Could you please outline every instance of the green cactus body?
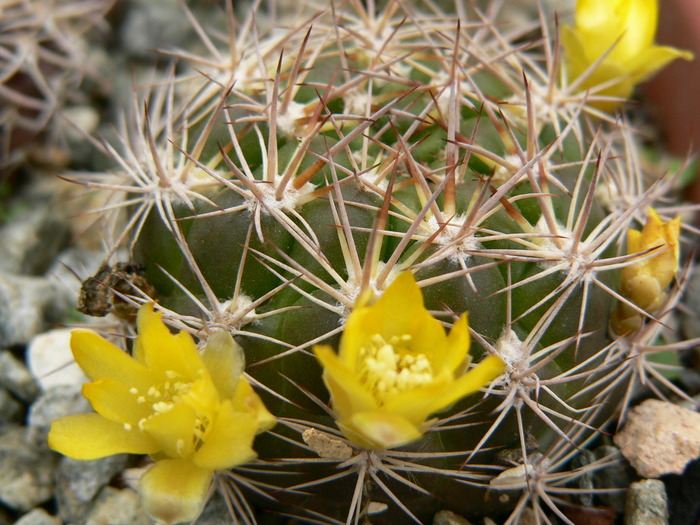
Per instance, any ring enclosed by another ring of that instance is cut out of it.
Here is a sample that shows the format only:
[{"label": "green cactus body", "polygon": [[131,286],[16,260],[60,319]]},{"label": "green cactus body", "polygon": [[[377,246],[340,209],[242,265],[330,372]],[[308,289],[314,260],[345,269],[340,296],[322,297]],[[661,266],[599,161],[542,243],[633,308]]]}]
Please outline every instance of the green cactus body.
[{"label": "green cactus body", "polygon": [[[192,190],[186,200],[164,190],[156,195],[141,227],[130,231],[134,260],[142,264],[161,304],[203,338],[215,327],[230,330],[245,349],[248,374],[280,424],[256,443],[261,462],[248,475],[258,483],[274,483],[274,501],[253,497],[263,513],[266,508],[325,523],[359,522],[364,515],[373,523],[426,522],[442,507],[473,517],[519,511],[549,485],[562,485],[570,456],[596,436],[618,408],[622,385],[613,378],[625,357],[621,338],[610,333],[607,325],[619,299],[619,268],[631,262],[623,257],[625,230],[642,222],[647,209],[671,183],[665,181],[635,188],[627,205],[615,209],[597,196],[601,186],[623,194],[638,175],[623,172],[615,159],[634,154],[634,138],[624,125],[590,116],[584,95],[557,98],[558,78],[552,78],[551,43],[520,47],[520,33],[504,34],[474,11],[466,20],[391,2],[381,16],[353,3],[304,19],[284,37],[276,33],[243,50],[224,85],[200,77],[195,96],[181,102],[204,113],[170,127],[189,130],[190,139],[163,135],[162,140],[183,144],[185,152],[171,151],[200,179],[210,177],[213,188]],[[492,353],[504,359],[507,372],[488,389],[455,403],[420,440],[396,450],[368,451],[348,441],[338,430],[327,407],[328,397],[312,347],[323,342],[337,347],[346,320],[363,288],[381,294],[401,271],[414,271],[428,309],[448,327],[468,311],[474,363]],[[321,442],[344,452],[329,452],[309,439],[311,429]],[[495,477],[506,470],[514,477]]]}]

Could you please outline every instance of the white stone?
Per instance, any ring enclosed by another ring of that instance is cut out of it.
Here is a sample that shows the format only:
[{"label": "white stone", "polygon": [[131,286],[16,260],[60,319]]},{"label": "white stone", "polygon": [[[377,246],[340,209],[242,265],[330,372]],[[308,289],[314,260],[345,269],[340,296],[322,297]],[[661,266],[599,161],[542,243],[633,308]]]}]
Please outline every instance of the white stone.
[{"label": "white stone", "polygon": [[44,391],[56,386],[69,385],[81,385],[89,380],[78,366],[73,357],[70,347],[70,339],[71,329],[62,328],[48,331],[36,336],[30,341],[28,349],[28,364],[31,372]]}]

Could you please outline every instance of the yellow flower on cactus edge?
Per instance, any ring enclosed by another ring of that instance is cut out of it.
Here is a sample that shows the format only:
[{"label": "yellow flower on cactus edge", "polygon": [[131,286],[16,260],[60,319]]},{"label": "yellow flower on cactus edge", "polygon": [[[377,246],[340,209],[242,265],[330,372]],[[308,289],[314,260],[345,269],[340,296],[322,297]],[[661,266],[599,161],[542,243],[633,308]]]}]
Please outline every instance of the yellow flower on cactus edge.
[{"label": "yellow flower on cactus edge", "polygon": [[[658,46],[654,44],[658,20],[658,0],[577,0],[574,27],[564,26],[561,35],[569,82],[573,82],[586,73],[586,78],[581,82],[580,91],[587,90],[603,84],[608,84],[600,90],[594,90],[595,94],[625,98],[629,98],[635,86],[677,58],[692,60],[693,53],[666,46]],[[614,109],[615,104],[598,104],[605,110]],[[608,53],[594,69],[587,71],[594,64]]]},{"label": "yellow flower on cactus edge", "polygon": [[429,416],[446,408],[466,396],[477,391],[502,373],[505,368],[501,358],[489,355],[479,365],[468,371],[470,338],[466,313],[457,321],[448,336],[439,321],[432,317],[424,306],[422,294],[411,273],[407,272],[398,277],[375,303],[368,307],[368,296],[363,294],[347,319],[338,354],[329,346],[316,345],[314,351],[324,369],[323,379],[331,395],[332,409],[339,427],[348,439],[367,449],[386,449],[404,445],[420,438],[432,422],[427,420]]},{"label": "yellow flower on cactus edge", "polygon": [[[642,259],[621,269],[621,295],[638,307],[650,313],[655,313],[661,306],[666,297],[666,290],[674,278],[679,268],[679,241],[681,221],[680,217],[664,222],[653,208],[649,208],[647,220],[641,231],[630,229],[627,236],[628,253],[633,254],[653,250]],[[641,315],[627,304],[621,303],[613,319],[613,328],[618,334],[638,329],[642,321]]]},{"label": "yellow flower on cactus edge", "polygon": [[67,416],[53,422],[48,437],[49,447],[74,459],[90,460],[120,453],[149,454],[156,462],[142,477],[140,490],[145,509],[153,519],[168,524],[194,520],[201,510],[215,471],[230,468],[256,458],[252,443],[256,434],[271,427],[274,419],[242,374],[245,365],[242,350],[228,333],[218,333],[211,336],[203,352],[199,353],[191,336],[184,331],[173,335],[162,321],[162,314],[154,311],[154,304],[146,304],[140,309],[137,320],[138,333],[131,356],[90,330],[77,330],[72,333],[71,346],[77,362],[92,381],[84,385],[83,393],[97,412]]}]

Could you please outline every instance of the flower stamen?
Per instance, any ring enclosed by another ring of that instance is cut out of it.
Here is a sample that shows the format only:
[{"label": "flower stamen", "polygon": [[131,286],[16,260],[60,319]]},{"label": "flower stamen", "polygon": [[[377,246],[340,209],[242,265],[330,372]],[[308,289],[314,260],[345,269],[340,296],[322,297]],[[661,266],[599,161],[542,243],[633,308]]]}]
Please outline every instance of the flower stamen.
[{"label": "flower stamen", "polygon": [[400,393],[432,382],[434,377],[430,361],[424,354],[417,354],[411,353],[407,346],[411,339],[411,335],[393,336],[387,341],[378,333],[370,337],[368,345],[362,348],[360,352],[360,377],[363,383],[373,392],[380,404]]}]

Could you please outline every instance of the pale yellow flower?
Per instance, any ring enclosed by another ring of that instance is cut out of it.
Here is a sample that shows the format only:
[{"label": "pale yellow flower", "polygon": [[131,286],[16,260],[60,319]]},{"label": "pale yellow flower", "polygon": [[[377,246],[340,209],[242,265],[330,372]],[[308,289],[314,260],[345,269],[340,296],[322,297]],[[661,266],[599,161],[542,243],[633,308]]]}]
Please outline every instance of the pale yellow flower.
[{"label": "pale yellow flower", "polygon": [[324,369],[323,379],[331,394],[332,409],[339,427],[348,439],[367,449],[386,449],[400,446],[419,439],[432,423],[428,417],[485,386],[504,371],[504,363],[497,356],[488,356],[477,366],[468,371],[470,338],[466,313],[457,321],[447,336],[440,322],[433,318],[424,306],[422,295],[411,273],[407,272],[398,277],[372,306],[367,304],[372,297],[364,294],[347,319],[338,354],[329,346],[317,346],[313,349]]},{"label": "pale yellow flower", "polygon": [[[666,290],[676,275],[679,265],[679,242],[681,219],[677,218],[664,222],[653,208],[649,208],[647,220],[641,231],[632,229],[628,230],[627,242],[629,254],[650,252],[642,255],[642,259],[624,267],[621,271],[621,295],[638,307],[651,314],[656,313],[666,299]],[[642,320],[641,314],[627,304],[621,303],[613,319],[613,330],[620,334],[640,328]]]},{"label": "pale yellow flower", "polygon": [[[658,20],[658,0],[577,0],[574,27],[564,26],[561,34],[569,84],[585,74],[580,86],[581,91],[591,89],[597,95],[629,98],[635,86],[649,77],[676,58],[693,59],[692,53],[667,46],[658,46],[654,44]],[[607,104],[603,109],[614,109],[615,104]],[[605,84],[600,90],[595,88]]]},{"label": "pale yellow flower", "polygon": [[273,426],[274,420],[243,375],[244,361],[242,350],[228,333],[218,333],[211,336],[203,352],[199,353],[191,336],[184,331],[173,335],[162,321],[160,312],[154,312],[153,303],[141,307],[137,318],[138,336],[134,345],[132,357],[92,331],[78,329],[72,333],[71,347],[77,362],[92,381],[84,385],[83,393],[97,412],[67,416],[53,422],[48,438],[50,448],[76,459],[89,460],[120,453],[149,454],[156,462],[142,477],[140,489],[145,508],[152,518],[167,524],[191,521],[197,517],[203,505],[214,473],[249,461],[257,457],[251,445],[256,434]]}]

